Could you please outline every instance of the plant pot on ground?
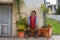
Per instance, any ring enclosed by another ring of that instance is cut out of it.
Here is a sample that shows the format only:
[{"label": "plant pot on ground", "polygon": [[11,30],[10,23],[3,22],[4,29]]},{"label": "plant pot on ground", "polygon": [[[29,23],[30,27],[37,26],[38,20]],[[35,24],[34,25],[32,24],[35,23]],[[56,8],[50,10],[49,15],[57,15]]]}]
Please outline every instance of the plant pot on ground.
[{"label": "plant pot on ground", "polygon": [[19,38],[23,38],[25,34],[23,33],[25,32],[18,32],[18,36]]},{"label": "plant pot on ground", "polygon": [[47,24],[47,25],[49,36],[50,38],[52,36],[52,32],[53,28],[51,24]]},{"label": "plant pot on ground", "polygon": [[18,33],[18,37],[20,38],[24,38],[25,34],[25,30],[26,30],[24,26],[22,25],[20,25],[17,31]]},{"label": "plant pot on ground", "polygon": [[17,29],[18,35],[19,38],[23,38],[25,36],[26,26],[26,19],[24,18],[19,17],[21,18],[17,21],[16,22]]},{"label": "plant pot on ground", "polygon": [[48,25],[41,27],[45,29],[43,30],[46,30],[48,34],[46,35],[49,37],[53,36],[52,35],[52,32],[53,28],[51,24],[46,24]]}]

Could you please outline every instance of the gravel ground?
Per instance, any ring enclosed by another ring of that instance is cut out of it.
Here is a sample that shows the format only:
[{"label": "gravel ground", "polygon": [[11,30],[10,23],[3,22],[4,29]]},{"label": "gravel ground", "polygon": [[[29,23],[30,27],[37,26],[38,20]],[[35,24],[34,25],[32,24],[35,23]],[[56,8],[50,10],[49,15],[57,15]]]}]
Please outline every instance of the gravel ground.
[{"label": "gravel ground", "polygon": [[[46,40],[48,39],[43,37],[37,38],[31,38],[25,39],[27,38],[23,38],[11,37],[0,37],[0,40]],[[60,35],[55,35],[53,36],[48,40],[60,40]]]},{"label": "gravel ground", "polygon": [[0,40],[47,40],[47,39],[42,37],[40,38],[31,38],[25,39],[27,38],[22,38],[10,37],[0,37]]}]

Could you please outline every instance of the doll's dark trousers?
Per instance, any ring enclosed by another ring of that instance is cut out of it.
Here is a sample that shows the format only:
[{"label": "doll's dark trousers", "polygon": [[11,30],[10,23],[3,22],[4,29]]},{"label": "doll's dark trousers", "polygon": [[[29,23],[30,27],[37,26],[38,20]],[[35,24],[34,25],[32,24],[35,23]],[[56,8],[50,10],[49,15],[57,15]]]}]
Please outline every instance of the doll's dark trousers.
[{"label": "doll's dark trousers", "polygon": [[[28,37],[31,33],[31,30],[29,29],[30,30],[26,30],[26,34]],[[39,33],[38,32],[36,29],[34,32],[34,36],[35,36]]]}]

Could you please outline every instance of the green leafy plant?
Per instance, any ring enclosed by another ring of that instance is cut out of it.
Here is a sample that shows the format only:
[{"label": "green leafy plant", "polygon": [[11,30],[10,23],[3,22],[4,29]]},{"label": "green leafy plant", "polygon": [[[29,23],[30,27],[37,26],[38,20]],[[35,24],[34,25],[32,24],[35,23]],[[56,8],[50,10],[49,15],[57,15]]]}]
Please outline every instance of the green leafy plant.
[{"label": "green leafy plant", "polygon": [[25,32],[26,30],[25,26],[24,25],[20,25],[18,28],[17,32]]},{"label": "green leafy plant", "polygon": [[27,23],[26,25],[26,18],[24,18],[20,17],[19,20],[16,21],[16,25],[18,29],[17,31],[25,31]]},{"label": "green leafy plant", "polygon": [[20,16],[19,20],[16,20],[16,25],[17,27],[21,25],[27,26],[26,25],[26,19],[24,17],[23,20]]},{"label": "green leafy plant", "polygon": [[23,5],[21,4],[25,2],[22,0],[15,0],[16,6],[16,10],[17,8],[18,13],[20,16],[19,20],[16,20],[17,31],[19,32],[20,31],[25,31],[26,25],[27,27],[26,22],[26,18],[21,19],[23,18],[21,17],[20,13],[21,15],[20,9],[20,5]]},{"label": "green leafy plant", "polygon": [[47,8],[45,4],[41,4],[41,8],[40,6],[41,11],[46,12],[50,11],[49,10],[48,6]]},{"label": "green leafy plant", "polygon": [[46,12],[47,14],[49,10],[48,6],[47,8],[45,4],[41,4],[40,10],[43,12],[44,22],[44,23],[43,27],[46,28],[47,27],[46,24]]},{"label": "green leafy plant", "polygon": [[58,6],[58,8],[56,10],[56,14],[59,15],[60,15],[60,6]]},{"label": "green leafy plant", "polygon": [[18,14],[21,14],[20,9],[21,7],[22,9],[22,5],[25,4],[23,0],[15,0],[16,7]]}]

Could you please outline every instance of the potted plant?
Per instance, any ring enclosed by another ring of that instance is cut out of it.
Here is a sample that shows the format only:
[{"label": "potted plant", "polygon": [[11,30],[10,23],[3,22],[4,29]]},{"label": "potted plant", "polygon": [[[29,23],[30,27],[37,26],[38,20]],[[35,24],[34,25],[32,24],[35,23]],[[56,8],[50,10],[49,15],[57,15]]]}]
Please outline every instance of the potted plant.
[{"label": "potted plant", "polygon": [[53,28],[51,24],[47,24],[47,25],[49,36],[50,38],[52,36],[52,32]]},{"label": "potted plant", "polygon": [[49,10],[48,6],[47,8],[45,4],[41,4],[40,10],[44,13],[43,14],[44,22],[43,27],[46,27],[46,12],[47,14]]},{"label": "potted plant", "polygon": [[49,37],[51,37],[52,31],[52,25],[50,24],[46,24],[46,12],[47,14],[49,10],[48,6],[47,8],[45,4],[42,4],[40,8],[43,13],[44,21],[44,25],[43,23],[42,29],[43,27],[45,31],[46,28],[48,31]]},{"label": "potted plant", "polygon": [[18,32],[18,36],[19,38],[23,38],[25,35],[25,26],[21,25],[20,25],[17,31]]},{"label": "potted plant", "polygon": [[18,37],[23,38],[25,36],[26,26],[26,18],[24,18],[20,17],[20,19],[16,21],[17,30],[18,34]]}]

